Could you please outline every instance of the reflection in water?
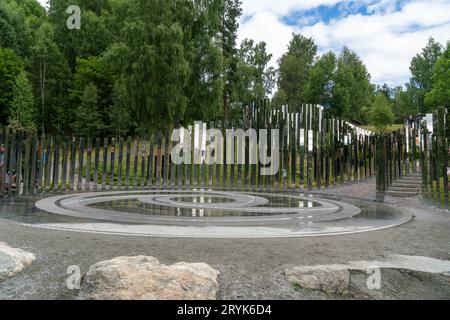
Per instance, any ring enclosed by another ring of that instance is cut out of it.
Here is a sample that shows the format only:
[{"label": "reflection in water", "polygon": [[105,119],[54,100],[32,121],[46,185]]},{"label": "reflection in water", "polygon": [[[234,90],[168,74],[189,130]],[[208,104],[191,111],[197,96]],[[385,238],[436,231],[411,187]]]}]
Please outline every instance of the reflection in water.
[{"label": "reflection in water", "polygon": [[233,202],[235,201],[231,198],[219,197],[214,197],[206,195],[202,196],[194,196],[186,197],[188,196],[170,198],[172,201],[179,202],[194,203],[203,204],[222,203]]},{"label": "reflection in water", "polygon": [[[89,206],[114,211],[121,211],[146,215],[158,215],[186,217],[254,216],[261,215],[268,215],[269,213],[244,212],[234,211],[227,211],[204,209],[198,209],[161,206],[143,203],[136,200],[123,200],[119,201],[111,201]],[[28,198],[15,199],[0,201],[0,219],[7,219],[16,221],[22,223],[28,223],[32,224],[41,223],[83,223],[89,220],[82,218],[78,218],[53,214],[42,211],[35,208],[34,202],[41,199],[40,197],[32,197]],[[345,224],[361,224],[368,225],[372,223],[382,223],[382,221],[395,221],[404,217],[404,213],[399,209],[384,205],[363,203],[354,200],[349,202],[358,206],[362,209],[361,214],[346,220]],[[295,206],[298,208],[310,208],[318,205],[308,199],[302,201],[297,198],[263,195],[272,202],[266,206]],[[175,195],[173,200],[181,201],[186,203],[209,204],[230,203],[234,201],[230,198],[210,197],[207,195],[201,195],[194,197],[179,196]],[[314,222],[315,226],[323,222]],[[302,219],[300,223],[305,223]]]},{"label": "reflection in water", "polygon": [[[180,203],[180,206],[169,206],[162,204],[145,203],[135,199],[107,201],[90,205],[90,207],[115,211],[120,211],[153,215],[173,216],[182,217],[214,217],[237,216],[267,216],[281,214],[276,211],[276,208],[312,208],[320,206],[320,204],[311,200],[301,199],[294,197],[285,197],[273,195],[263,195],[269,202],[263,205],[252,206],[249,208],[274,208],[273,212],[250,211],[242,212],[238,207],[234,210],[230,211],[230,206],[226,205],[233,203],[234,199],[230,197],[223,197],[204,195],[198,195],[196,196],[174,196],[171,200],[176,203]],[[216,205],[216,208],[210,208],[202,207],[202,205]],[[199,208],[192,208],[191,204],[198,204]],[[191,205],[186,208],[181,205],[184,203]],[[227,208],[227,210],[220,209],[220,207]],[[293,210],[292,214],[298,213]]]}]

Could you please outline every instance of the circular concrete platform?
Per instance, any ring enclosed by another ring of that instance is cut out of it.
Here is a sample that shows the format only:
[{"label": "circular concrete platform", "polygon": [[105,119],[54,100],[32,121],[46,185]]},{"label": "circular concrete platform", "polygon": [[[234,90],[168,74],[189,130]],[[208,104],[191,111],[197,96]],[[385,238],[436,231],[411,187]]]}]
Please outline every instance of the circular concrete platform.
[{"label": "circular concrete platform", "polygon": [[354,204],[305,195],[205,190],[159,190],[98,192],[63,195],[47,198],[36,202],[35,206],[42,211],[53,215],[73,218],[75,220],[62,222],[46,219],[45,223],[33,223],[33,227],[83,232],[129,235],[136,236],[208,238],[258,238],[322,236],[355,233],[385,229],[405,223],[412,219],[412,215],[402,209],[381,205],[365,205],[363,209]]},{"label": "circular concrete platform", "polygon": [[[185,225],[197,226],[202,223],[213,224],[217,226],[235,224],[241,225],[257,223],[276,224],[300,220],[311,222],[337,220],[351,217],[362,212],[358,207],[346,203],[296,195],[284,195],[264,193],[245,193],[205,190],[189,190],[183,191],[157,190],[149,191],[123,191],[88,193],[50,197],[37,202],[34,206],[44,211],[66,216],[126,223]],[[219,202],[213,203],[212,199],[230,200],[230,202]],[[193,201],[176,201],[177,198],[189,198]]]}]

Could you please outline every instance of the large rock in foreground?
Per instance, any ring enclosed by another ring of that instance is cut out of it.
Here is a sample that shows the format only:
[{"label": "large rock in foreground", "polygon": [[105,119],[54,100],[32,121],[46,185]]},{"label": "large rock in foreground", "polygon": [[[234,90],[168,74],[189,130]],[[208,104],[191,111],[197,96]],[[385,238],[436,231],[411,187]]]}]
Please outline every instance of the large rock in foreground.
[{"label": "large rock in foreground", "polygon": [[328,265],[326,266],[317,266],[313,267],[305,266],[296,267],[286,270],[286,276],[291,283],[298,285],[303,288],[314,290],[317,290],[328,293],[333,294],[333,293],[340,294],[347,292],[350,279],[350,273],[346,266],[340,265]]},{"label": "large rock in foreground", "polygon": [[182,262],[169,266],[162,265],[155,257],[139,256],[135,257],[120,257],[97,263],[90,267],[83,279],[79,299],[110,300],[215,300],[219,286],[217,280],[219,272],[206,264],[196,263],[191,264]]},{"label": "large rock in foreground", "polygon": [[32,264],[32,262],[36,259],[34,255],[28,252],[21,249],[13,248],[9,246],[4,243],[0,242],[0,281],[13,276],[22,271],[26,267]]},{"label": "large rock in foreground", "polygon": [[348,291],[352,271],[370,273],[371,275],[373,270],[379,269],[381,278],[381,270],[405,270],[422,273],[431,274],[440,274],[444,276],[450,276],[450,261],[435,259],[427,257],[415,256],[392,255],[381,261],[351,261],[347,264],[339,264],[308,266],[298,266],[289,268],[285,270],[285,274],[288,280],[293,284],[306,289],[316,290],[328,293],[341,294]]}]

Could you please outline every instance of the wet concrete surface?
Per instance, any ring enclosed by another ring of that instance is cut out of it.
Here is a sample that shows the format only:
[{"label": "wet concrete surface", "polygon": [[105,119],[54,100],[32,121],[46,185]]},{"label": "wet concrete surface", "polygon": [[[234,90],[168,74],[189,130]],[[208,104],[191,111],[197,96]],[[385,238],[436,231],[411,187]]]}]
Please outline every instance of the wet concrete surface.
[{"label": "wet concrete surface", "polygon": [[[135,206],[142,201],[154,202],[159,197],[157,191],[151,191],[148,200],[144,198],[148,193],[127,192],[113,193],[90,193],[50,197],[42,200],[35,197],[23,198],[0,204],[0,216],[23,224],[41,228],[72,231],[125,235],[169,237],[212,238],[253,238],[276,237],[299,237],[344,234],[377,230],[391,227],[406,223],[412,219],[412,215],[407,211],[391,206],[364,201],[351,200],[346,202],[330,200],[325,197],[303,196],[285,194],[281,195],[262,193],[225,193],[231,197],[245,201],[247,197],[254,198],[258,205],[232,206],[223,208],[215,203],[187,203],[185,209],[192,212],[193,216],[173,215],[173,210],[179,210],[170,202],[168,206],[160,205],[151,205],[154,210],[152,214]],[[205,192],[195,196],[205,200],[210,192]],[[176,198],[178,193],[160,196]],[[206,208],[215,207],[215,209],[199,209],[191,206]],[[261,209],[266,211],[256,216]],[[35,204],[43,210],[35,209]],[[269,215],[264,214],[268,209]],[[165,211],[167,207],[169,214]],[[250,216],[245,215],[250,212]]]},{"label": "wet concrete surface", "polygon": [[327,295],[319,292],[300,290],[289,283],[283,273],[285,269],[292,266],[343,263],[356,260],[379,260],[386,256],[393,254],[424,256],[450,261],[450,216],[436,213],[403,203],[401,208],[407,208],[415,217],[412,221],[397,227],[378,231],[344,235],[303,238],[247,239],[190,239],[139,237],[73,232],[35,228],[20,223],[39,223],[58,220],[62,223],[87,222],[86,220],[61,216],[57,217],[33,210],[29,201],[35,201],[37,197],[29,200],[17,200],[12,204],[2,204],[0,219],[0,240],[14,247],[22,248],[35,254],[37,258],[33,265],[14,277],[0,283],[0,299],[73,299],[78,292],[66,289],[67,267],[78,264],[82,272],[86,272],[89,266],[99,261],[110,259],[118,256],[147,255],[157,257],[162,263],[170,264],[182,261],[207,263],[221,272],[219,279],[220,287],[219,298],[228,299],[450,299],[448,277],[441,275],[422,275],[405,273],[400,271],[382,271],[383,290],[373,291],[364,287],[366,274],[352,274],[351,290],[347,296]]}]

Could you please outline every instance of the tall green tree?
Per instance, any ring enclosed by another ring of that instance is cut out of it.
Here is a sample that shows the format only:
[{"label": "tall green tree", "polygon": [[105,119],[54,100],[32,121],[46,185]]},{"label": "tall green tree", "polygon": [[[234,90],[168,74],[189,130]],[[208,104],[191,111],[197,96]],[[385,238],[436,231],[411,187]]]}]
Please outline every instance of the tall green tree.
[{"label": "tall green tree", "polygon": [[184,90],[186,97],[188,98],[187,107],[184,114],[184,121],[191,122],[199,119],[210,120],[217,119],[221,114],[223,106],[223,94],[224,80],[222,76],[223,68],[222,51],[220,45],[220,39],[218,31],[220,30],[222,21],[222,0],[194,0],[185,3],[183,11],[178,13],[179,19],[183,26],[184,34],[183,46],[184,46],[185,57],[189,64],[190,72],[189,77]]},{"label": "tall green tree", "polygon": [[369,115],[370,119],[370,123],[375,126],[377,133],[384,133],[387,127],[393,123],[394,119],[394,114],[392,110],[392,106],[389,102],[385,95],[381,93],[377,93],[374,98],[371,106]]},{"label": "tall green tree", "polygon": [[426,94],[425,101],[425,105],[427,110],[435,110],[438,106],[443,106],[447,107],[450,106],[450,40],[447,44],[446,49],[442,55],[437,61],[433,71],[431,90]]},{"label": "tall green tree", "polygon": [[236,44],[237,40],[237,34],[239,26],[238,20],[242,14],[241,0],[223,0],[221,29],[220,31],[221,35],[222,52],[223,60],[223,80],[224,84],[223,97],[223,117],[228,120],[230,104],[239,99],[236,94],[236,84],[239,80],[238,73],[238,61]]},{"label": "tall green tree", "polygon": [[413,93],[409,84],[407,84],[405,90],[401,86],[394,89],[394,112],[396,119],[397,123],[403,123],[411,115],[415,113],[415,110]]},{"label": "tall green tree", "polygon": [[11,48],[20,55],[24,55],[26,51],[28,35],[25,29],[25,21],[26,17],[23,11],[18,4],[14,1],[6,0],[0,1],[0,47],[7,47]]},{"label": "tall green tree", "polygon": [[[110,0],[77,0],[76,3],[71,0],[50,0],[49,5],[49,18],[53,28],[54,38],[55,42],[58,46],[59,50],[63,53],[67,60],[68,65],[72,71],[76,68],[76,58],[87,58],[91,56],[98,56],[107,49],[113,40],[113,36],[108,19],[110,19],[110,13],[111,9]],[[67,12],[67,8],[74,3],[81,8],[81,30],[67,28],[66,22],[69,16]],[[123,12],[118,12],[117,15],[123,15]]]},{"label": "tall green tree", "polygon": [[310,103],[316,103],[324,106],[331,109],[332,103],[332,89],[334,85],[334,80],[336,69],[337,57],[331,50],[320,57],[312,68],[311,68],[309,80],[305,88],[305,102]]},{"label": "tall green tree", "polygon": [[360,120],[364,122],[367,121],[364,110],[368,108],[371,102],[372,94],[372,87],[370,83],[370,76],[365,66],[359,57],[352,51],[345,47],[339,57],[337,63],[337,68],[334,80],[334,85],[332,89],[333,103],[332,112],[336,115],[346,119]]},{"label": "tall green tree", "polygon": [[410,82],[411,87],[414,88],[416,104],[418,113],[422,113],[427,111],[424,102],[426,94],[431,90],[433,82],[434,67],[442,52],[442,46],[432,38],[429,38],[428,42],[424,49],[411,60],[410,70],[412,75]]},{"label": "tall green tree", "polygon": [[[111,107],[114,103],[113,89],[114,81],[114,76],[110,70],[110,67],[106,64],[104,60],[96,57],[91,57],[86,59],[82,58],[77,58],[77,64],[70,88],[70,92],[71,104],[77,106],[79,105],[84,94],[87,82],[95,85],[97,89],[98,101],[98,110],[104,123],[109,122]],[[64,120],[68,123],[72,123],[74,114],[68,109],[65,114],[66,119]],[[102,134],[106,134],[106,132],[99,132]]]},{"label": "tall green tree", "polygon": [[154,0],[148,1],[134,0],[128,11],[129,16],[126,20],[121,36],[123,40],[112,45],[105,57],[111,66],[116,66],[119,74],[118,88],[127,94],[121,96],[126,100],[122,103],[129,105],[133,113],[133,117],[138,121],[141,133],[152,129],[162,129],[179,121],[183,116],[187,107],[187,99],[184,90],[190,75],[190,70],[183,43],[185,34],[181,25],[177,20],[177,14],[185,1],[179,0],[174,1]]},{"label": "tall green tree", "polygon": [[375,86],[375,94],[383,94],[390,103],[392,103],[394,100],[395,94],[395,90],[392,88],[386,83],[383,83],[385,84]]},{"label": "tall green tree", "polygon": [[31,84],[25,72],[26,71],[21,71],[16,78],[13,88],[12,92],[13,98],[9,111],[9,124],[14,126],[14,127],[26,129],[32,131],[36,131],[36,122],[37,110],[35,106],[35,103]]},{"label": "tall green tree", "polygon": [[275,82],[275,73],[273,67],[269,67],[268,65],[273,55],[266,53],[266,42],[261,42],[255,44],[253,40],[245,39],[241,44],[238,54],[239,59],[238,64],[239,81],[237,83],[237,92],[241,102],[254,102],[268,97],[272,92]]},{"label": "tall green tree", "polygon": [[307,38],[300,34],[293,34],[293,37],[289,44],[287,52],[279,59],[278,83],[279,90],[283,92],[283,94],[286,98],[288,103],[293,104],[297,104],[304,103],[306,100],[305,91],[310,75],[311,68],[313,67],[317,53],[317,46],[312,38]]},{"label": "tall green tree", "polygon": [[13,99],[13,89],[15,82],[16,77],[23,68],[23,61],[12,49],[0,47],[0,114],[0,123],[5,123],[8,118],[8,111]]},{"label": "tall green tree", "polygon": [[39,115],[40,126],[42,132],[53,132],[57,131],[62,132],[69,124],[62,121],[65,113],[68,107],[68,80],[72,77],[65,58],[61,53],[57,45],[54,41],[53,26],[49,23],[45,21],[36,31],[34,35],[34,42],[30,50],[30,67],[32,75],[32,81],[36,97],[39,101],[40,110]]},{"label": "tall green tree", "polygon": [[77,108],[76,113],[75,121],[73,125],[75,131],[78,135],[85,136],[93,137],[100,136],[102,131],[103,131],[104,127],[100,113],[98,109],[98,92],[97,88],[93,83],[89,83],[85,89],[82,97],[80,106]]}]

